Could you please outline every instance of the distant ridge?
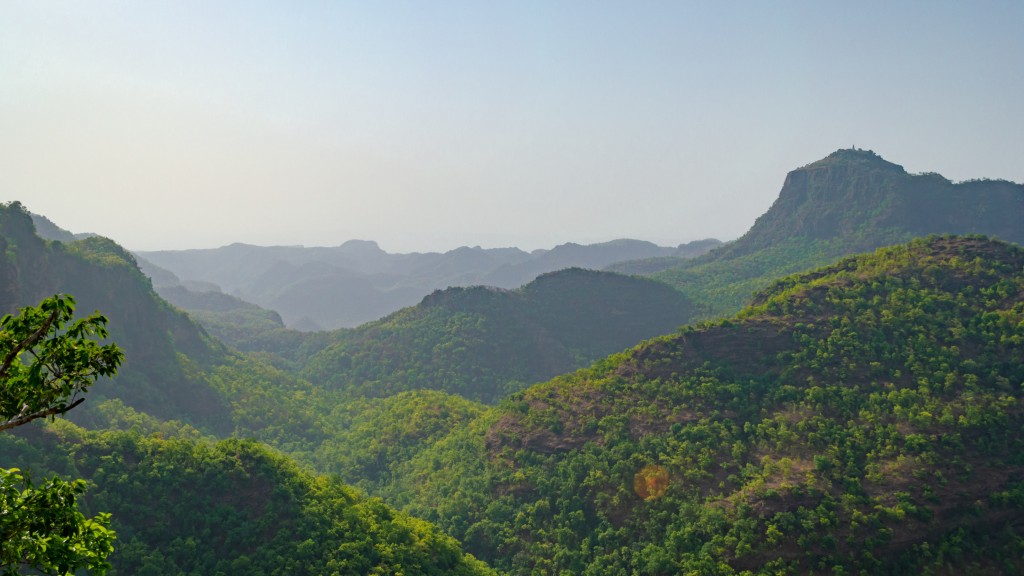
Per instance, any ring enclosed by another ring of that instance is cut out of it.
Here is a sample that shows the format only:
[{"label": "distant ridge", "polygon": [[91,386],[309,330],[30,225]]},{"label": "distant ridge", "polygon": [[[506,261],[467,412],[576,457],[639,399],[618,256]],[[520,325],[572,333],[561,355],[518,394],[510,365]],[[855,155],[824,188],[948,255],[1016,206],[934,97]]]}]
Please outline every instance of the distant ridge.
[{"label": "distant ridge", "polygon": [[34,224],[36,232],[42,239],[55,240],[65,242],[69,242],[94,236],[97,235],[92,233],[73,233],[58,226],[45,216],[33,213],[29,213]]},{"label": "distant ridge", "polygon": [[434,290],[479,285],[490,285],[508,289],[518,288],[542,274],[572,267],[600,269],[618,261],[678,255],[695,256],[713,248],[717,241],[705,241],[673,247],[664,247],[638,240],[621,239],[592,245],[569,243],[528,253],[516,248],[485,249],[478,247],[462,247],[443,253],[390,254],[384,251],[373,241],[353,240],[336,247],[258,246],[235,244],[216,249],[146,252],[138,253],[140,258],[176,275],[182,284],[198,281],[216,285],[225,292],[278,312],[285,323],[291,328],[313,327],[325,330],[355,326],[381,318],[401,308],[415,304]]}]

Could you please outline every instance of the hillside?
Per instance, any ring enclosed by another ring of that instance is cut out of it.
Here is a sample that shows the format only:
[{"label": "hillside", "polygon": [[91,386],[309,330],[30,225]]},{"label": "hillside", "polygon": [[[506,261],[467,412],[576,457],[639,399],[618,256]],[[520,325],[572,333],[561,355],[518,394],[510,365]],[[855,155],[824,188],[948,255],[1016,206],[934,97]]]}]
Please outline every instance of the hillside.
[{"label": "hillside", "polygon": [[829,263],[843,256],[867,251],[931,234],[983,234],[1019,244],[1024,243],[1024,185],[1004,181],[982,180],[954,183],[937,174],[908,174],[903,168],[865,150],[839,150],[825,158],[789,173],[774,205],[739,239],[693,260],[647,260],[617,264],[610,270],[647,274],[676,287],[706,307],[702,315],[709,318],[734,313],[749,300],[750,296],[779,277]]},{"label": "hillside", "polygon": [[691,316],[693,307],[682,294],[652,280],[571,268],[542,276],[515,292],[488,287],[452,288],[429,295],[418,305],[356,329],[339,331],[331,335],[334,341],[308,359],[302,374],[305,378],[351,397],[386,396],[409,389],[435,389],[491,404],[512,391],[586,365],[608,354],[622,350],[644,339],[672,331]]},{"label": "hillside", "polygon": [[461,429],[483,413],[487,407],[454,395],[432,390],[413,390],[382,398],[360,398],[335,406],[329,417],[336,433],[328,437],[308,459],[319,471],[336,476],[371,494],[386,497],[394,484],[396,467],[435,445],[453,431]]},{"label": "hillside", "polygon": [[686,328],[519,394],[397,467],[395,499],[411,512],[441,524],[475,555],[510,573],[657,574],[1020,573],[1024,513],[1024,248],[980,238],[937,237],[897,246],[778,281],[733,319]]},{"label": "hillside", "polygon": [[92,485],[83,504],[89,509],[109,511],[118,536],[110,575],[154,574],[379,575],[481,575],[493,572],[461,551],[457,542],[427,523],[408,516],[335,481],[303,472],[288,460],[251,441],[229,440],[214,444],[193,440],[142,436],[137,432],[88,432],[63,422],[43,428],[35,426],[18,436],[0,434],[0,454],[43,477],[49,471],[86,478]]},{"label": "hillside", "polygon": [[[18,202],[0,206],[0,244],[6,257],[0,265],[0,303],[7,312],[59,291],[75,295],[80,314],[99,309],[108,317],[111,336],[125,351],[127,359],[115,379],[96,383],[83,405],[70,414],[73,420],[91,427],[89,431],[66,421],[0,434],[0,465],[17,466],[38,480],[54,473],[89,481],[84,509],[111,512],[118,537],[112,574],[396,574],[489,574],[487,567],[460,552],[459,544],[429,524],[400,513],[338,481],[301,472],[292,461],[249,439],[214,443],[214,438],[233,435],[265,441],[293,456],[363,477],[372,444],[344,459],[345,451],[334,439],[364,439],[363,413],[340,417],[355,406],[338,404],[338,398],[258,359],[232,351],[211,338],[187,316],[156,295],[132,256],[107,238],[49,241],[38,237],[32,219]],[[411,450],[436,417],[445,426],[432,432],[435,436],[482,410],[464,399],[443,397],[404,401],[394,412],[410,419],[413,428],[397,437]],[[215,313],[252,310],[252,305],[218,292],[183,291],[178,296]]]},{"label": "hillside", "polygon": [[32,219],[20,204],[0,205],[0,246],[6,255],[0,263],[0,311],[11,314],[20,306],[33,305],[43,298],[58,293],[69,293],[76,297],[79,313],[101,310],[110,320],[111,339],[121,344],[127,356],[119,381],[98,383],[82,410],[98,403],[104,398],[117,397],[136,409],[165,418],[175,418],[222,431],[223,416],[228,409],[227,401],[213,391],[199,378],[194,377],[180,361],[179,352],[199,363],[208,363],[227,354],[220,345],[211,340],[182,313],[166,305],[153,294],[148,279],[140,273],[130,255],[110,240],[100,237],[90,237],[70,243],[45,241],[36,235]]},{"label": "hillside", "polygon": [[[654,280],[575,269],[546,274],[517,290],[478,287],[437,290],[416,305],[355,329],[309,335],[285,329],[275,314],[223,293],[208,281],[177,280],[177,300],[225,322],[225,334],[254,355],[234,353],[158,296],[132,256],[108,239],[90,238],[64,244],[40,240],[19,204],[0,208],[0,238],[7,257],[0,267],[0,301],[8,311],[60,290],[76,295],[81,313],[99,309],[111,318],[112,339],[124,345],[129,359],[116,381],[99,383],[73,418],[86,425],[169,435],[241,435],[269,443],[307,465],[331,473],[438,525],[492,565],[515,574],[742,573],[1019,573],[1024,511],[1024,464],[1020,397],[1024,374],[1024,261],[1019,247],[979,238],[930,238],[842,261],[817,271],[776,279],[857,249],[898,242],[932,228],[985,231],[1021,243],[1021,185],[1004,182],[949,183],[937,175],[912,175],[866,151],[842,151],[790,174],[775,206],[741,239],[655,277],[673,282],[678,291]],[[183,544],[149,535],[129,557],[175,573],[186,570],[184,559],[163,565],[159,557]],[[56,427],[53,452],[85,453],[115,436]],[[735,319],[686,328],[600,361],[644,339],[670,333],[697,315],[711,316],[735,309],[757,287],[762,292]],[[331,276],[331,263],[277,263],[256,279],[272,288],[296,270]],[[96,510],[115,508],[136,473],[156,473],[133,467],[113,483]],[[135,440],[123,440],[98,459],[137,466]],[[455,272],[457,260],[436,258],[426,265],[438,277]],[[350,258],[372,260],[376,245],[349,245]],[[504,399],[507,394],[596,362],[593,366]],[[271,535],[271,549],[296,548],[284,535]],[[660,257],[638,261],[652,270],[665,263]],[[468,248],[466,258],[492,258],[486,252]],[[203,551],[204,561],[232,553]],[[161,451],[153,437],[143,453]],[[315,562],[333,561],[324,548]],[[316,543],[328,537],[306,531]]]},{"label": "hillside", "polygon": [[518,288],[541,274],[573,267],[600,269],[616,261],[679,254],[691,256],[706,252],[715,242],[702,241],[671,248],[635,240],[617,240],[593,245],[566,244],[529,253],[515,248],[484,249],[479,247],[462,247],[443,253],[394,254],[385,252],[374,242],[350,241],[336,247],[273,246],[265,247],[237,244],[214,249],[142,252],[141,257],[173,273],[184,282],[203,282],[217,286],[223,291],[278,312],[290,328],[309,330],[352,327],[381,318],[406,306],[411,306],[433,291],[450,287],[485,285],[508,289]]},{"label": "hillside", "polygon": [[18,202],[0,206],[0,246],[5,256],[0,263],[0,312],[9,313],[59,292],[73,295],[80,315],[98,310],[109,319],[110,338],[124,349],[126,358],[116,379],[100,381],[91,390],[84,404],[69,415],[74,421],[99,428],[123,418],[122,412],[137,412],[165,420],[175,420],[216,436],[242,434],[296,450],[306,447],[324,436],[323,423],[314,410],[329,402],[308,383],[276,369],[253,357],[237,354],[210,337],[185,314],[156,295],[148,278],[140,272],[133,257],[109,238],[91,237],[69,243],[43,240],[36,234],[32,218]]}]

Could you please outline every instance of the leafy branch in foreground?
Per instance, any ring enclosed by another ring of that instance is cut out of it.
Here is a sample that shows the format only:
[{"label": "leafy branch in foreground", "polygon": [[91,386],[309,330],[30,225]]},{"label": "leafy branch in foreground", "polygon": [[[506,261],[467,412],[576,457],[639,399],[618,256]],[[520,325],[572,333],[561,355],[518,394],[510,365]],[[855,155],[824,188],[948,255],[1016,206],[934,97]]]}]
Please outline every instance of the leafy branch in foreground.
[{"label": "leafy branch in foreground", "polygon": [[67,295],[58,295],[42,301],[38,307],[24,307],[18,316],[7,315],[0,319],[0,354],[4,358],[0,367],[0,419],[0,430],[9,429],[39,418],[64,414],[85,400],[81,396],[98,377],[114,375],[123,358],[123,352],[114,344],[101,345],[90,338],[107,338],[106,317],[96,314],[76,321],[65,331],[61,331],[63,324],[71,320],[74,313],[74,299]]},{"label": "leafy branch in foreground", "polygon": [[[101,345],[94,340],[107,337],[106,318],[98,314],[76,321],[65,329],[64,324],[73,320],[74,299],[66,294],[44,299],[37,307],[24,307],[17,316],[5,315],[0,323],[0,431],[22,425],[39,418],[60,416],[85,401],[81,396],[100,376],[113,376],[124,358],[123,353],[115,344]],[[81,480],[68,481],[55,477],[37,488],[18,468],[0,469],[0,568],[5,576],[17,575],[23,566],[44,573],[69,574],[84,568],[103,575],[110,566],[107,559],[113,549],[114,533],[109,528],[110,516],[104,513],[88,520],[78,509],[75,497],[84,491],[85,482]]]},{"label": "leafy branch in foreground", "polygon": [[66,481],[56,477],[35,488],[28,479],[18,468],[0,469],[0,563],[4,576],[20,574],[18,566],[28,566],[43,573],[68,574],[85,567],[95,574],[104,574],[109,565],[106,559],[113,550],[114,532],[109,528],[110,514],[99,514],[90,520],[78,511],[75,498],[85,490],[84,480]]}]

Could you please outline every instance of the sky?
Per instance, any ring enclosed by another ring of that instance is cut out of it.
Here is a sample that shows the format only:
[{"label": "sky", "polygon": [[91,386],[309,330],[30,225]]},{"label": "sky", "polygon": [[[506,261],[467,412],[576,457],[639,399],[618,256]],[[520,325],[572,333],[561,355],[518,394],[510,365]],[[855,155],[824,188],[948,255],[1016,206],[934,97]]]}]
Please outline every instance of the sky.
[{"label": "sky", "polygon": [[938,172],[953,180],[985,177],[1024,181],[1024,1],[929,2],[555,1],[380,2],[0,0],[0,201],[16,200],[73,232],[99,232],[134,250],[201,248],[232,244],[333,246],[350,239],[376,240],[388,252],[449,250],[462,245],[535,249],[568,242],[589,243],[628,237],[669,245],[710,237],[726,240],[741,236],[776,198],[787,172],[849,146],[869,149],[913,172]]}]

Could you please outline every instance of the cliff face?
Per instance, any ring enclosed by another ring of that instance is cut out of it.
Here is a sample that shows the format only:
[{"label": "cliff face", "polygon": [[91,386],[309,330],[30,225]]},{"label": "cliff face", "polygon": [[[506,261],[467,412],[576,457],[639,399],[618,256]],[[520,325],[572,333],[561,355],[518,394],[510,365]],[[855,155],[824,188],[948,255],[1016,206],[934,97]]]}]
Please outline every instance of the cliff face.
[{"label": "cliff face", "polygon": [[790,172],[776,202],[728,252],[733,255],[745,254],[791,237],[803,237],[820,240],[844,239],[856,250],[870,249],[906,238],[934,234],[984,234],[1019,243],[1024,241],[1024,185],[1001,181],[974,181],[956,184],[935,173],[914,175],[866,150],[839,150],[826,158]]},{"label": "cliff face", "polygon": [[954,183],[937,174],[908,174],[901,166],[888,162],[868,150],[840,150],[823,159],[789,173],[776,201],[740,239],[705,255],[655,272],[652,276],[683,291],[694,301],[705,305],[704,318],[732,314],[746,303],[752,294],[782,276],[826,264],[844,256],[864,252],[934,234],[984,235],[1019,244],[1024,243],[1024,185],[1003,181],[984,180]]},{"label": "cliff face", "polygon": [[891,199],[891,192],[907,174],[901,167],[877,158],[862,158],[854,151],[840,151],[833,161],[822,161],[789,173],[778,198],[769,211],[756,222],[748,235],[772,238],[785,234],[824,239],[853,234],[859,226],[872,219],[879,212],[885,210]]}]

